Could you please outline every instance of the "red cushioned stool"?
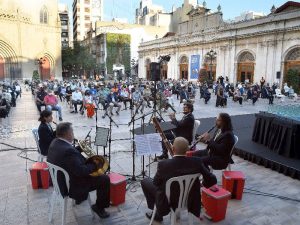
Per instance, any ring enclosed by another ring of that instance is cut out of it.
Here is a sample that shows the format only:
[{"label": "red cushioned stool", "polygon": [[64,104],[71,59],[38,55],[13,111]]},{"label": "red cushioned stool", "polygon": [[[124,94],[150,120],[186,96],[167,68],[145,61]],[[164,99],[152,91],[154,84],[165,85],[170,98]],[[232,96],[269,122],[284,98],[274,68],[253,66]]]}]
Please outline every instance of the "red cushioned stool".
[{"label": "red cushioned stool", "polygon": [[243,173],[240,171],[223,171],[222,180],[222,184],[223,188],[224,188],[230,192],[231,192],[231,198],[241,200],[242,198],[245,181],[245,177]]},{"label": "red cushioned stool", "polygon": [[123,176],[119,174],[115,173],[111,173],[107,175],[110,177],[110,200],[112,205],[116,206],[125,202],[126,188],[126,178]]},{"label": "red cushioned stool", "polygon": [[207,215],[212,221],[217,222],[222,220],[225,219],[228,201],[230,198],[230,192],[216,185],[214,186],[218,189],[215,193],[209,189],[205,188],[201,188],[202,203],[205,209]]},{"label": "red cushioned stool", "polygon": [[33,189],[37,189],[41,188],[44,189],[48,189],[49,187],[49,173],[47,164],[44,162],[35,162],[30,169],[31,180],[32,182],[32,187]]}]

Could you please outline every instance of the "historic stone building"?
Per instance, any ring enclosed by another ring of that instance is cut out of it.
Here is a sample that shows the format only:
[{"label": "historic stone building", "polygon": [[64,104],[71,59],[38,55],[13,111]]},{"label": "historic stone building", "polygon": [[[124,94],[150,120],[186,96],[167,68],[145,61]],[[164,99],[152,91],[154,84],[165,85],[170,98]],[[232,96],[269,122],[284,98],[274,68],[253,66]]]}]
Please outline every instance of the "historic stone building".
[{"label": "historic stone building", "polygon": [[[211,71],[215,80],[217,76],[228,76],[230,81],[234,83],[248,81],[252,83],[259,82],[262,76],[269,82],[278,82],[282,83],[285,75],[288,69],[292,68],[300,70],[300,3],[290,1],[278,8],[272,7],[271,12],[269,15],[255,19],[238,22],[224,22],[222,16],[221,7],[219,6],[217,11],[213,12],[204,6],[199,6],[192,9],[189,13],[189,20],[178,24],[178,30],[176,35],[142,43],[139,47],[139,77],[149,78],[150,72],[150,62],[157,62],[159,56],[170,55],[171,57],[170,62],[162,64],[161,73],[164,78],[172,78],[176,79],[187,78],[190,80],[197,80],[201,70]],[[214,53],[212,57],[206,56],[209,52]]]},{"label": "historic stone building", "polygon": [[61,28],[58,11],[58,5],[57,0],[33,0],[29,1],[17,0],[1,0],[0,5],[0,80],[8,80],[32,78],[33,71],[37,69],[42,79],[48,79],[52,76],[61,79]]}]

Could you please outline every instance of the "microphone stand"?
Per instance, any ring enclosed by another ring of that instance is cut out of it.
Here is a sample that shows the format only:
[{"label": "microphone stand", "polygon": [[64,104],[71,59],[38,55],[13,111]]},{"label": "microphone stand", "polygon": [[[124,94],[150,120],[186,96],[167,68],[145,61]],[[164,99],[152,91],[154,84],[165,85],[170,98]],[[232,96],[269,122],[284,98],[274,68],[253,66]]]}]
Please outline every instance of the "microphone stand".
[{"label": "microphone stand", "polygon": [[111,145],[112,137],[111,139],[112,133],[112,123],[114,123],[116,127],[119,127],[115,121],[113,120],[111,116],[107,114],[108,117],[110,121],[109,122],[109,143],[108,150],[109,158],[108,156],[109,166],[108,170],[110,173],[110,169],[111,155]]}]

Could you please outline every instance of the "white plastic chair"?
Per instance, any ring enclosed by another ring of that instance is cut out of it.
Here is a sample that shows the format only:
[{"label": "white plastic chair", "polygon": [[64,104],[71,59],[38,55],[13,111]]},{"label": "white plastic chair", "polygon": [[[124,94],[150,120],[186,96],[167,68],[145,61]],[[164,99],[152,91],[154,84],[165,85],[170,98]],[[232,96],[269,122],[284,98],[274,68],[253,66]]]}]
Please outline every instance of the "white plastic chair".
[{"label": "white plastic chair", "polygon": [[280,89],[275,89],[275,97],[281,99],[281,101],[284,101],[285,99],[285,95],[282,94]]},{"label": "white plastic chair", "polygon": [[[173,182],[177,182],[179,184],[180,190],[178,206],[175,211],[174,211],[171,206],[170,211],[170,213],[171,225],[175,225],[176,223],[176,216],[180,214],[179,213],[187,208],[188,199],[189,193],[194,183],[200,176],[200,174],[195,174],[191,175],[187,175],[176,177],[169,179],[166,183],[166,196],[168,200],[170,203],[171,185]],[[191,215],[188,211],[188,215],[189,225],[193,225],[193,215]],[[151,220],[149,225],[151,225],[152,224],[157,210],[155,205],[153,212]]]},{"label": "white plastic chair", "polygon": [[[231,150],[230,156],[234,155],[233,154],[233,151],[235,147],[238,142],[239,139],[238,136],[234,135],[234,137],[235,141],[233,146]],[[225,170],[230,171],[231,171],[231,165],[230,162]]]},{"label": "white plastic chair", "polygon": [[199,127],[201,123],[199,120],[195,120],[194,122],[193,133],[193,144],[195,141],[195,136]]},{"label": "white plastic chair", "polygon": [[[66,221],[67,201],[69,197],[67,196],[63,196],[60,190],[58,183],[57,176],[58,172],[60,172],[64,175],[67,189],[68,193],[69,191],[70,186],[69,181],[70,179],[68,173],[62,168],[48,162],[47,163],[52,181],[54,190],[53,191],[50,202],[49,221],[49,223],[51,223],[53,219],[53,213],[55,202],[58,200],[60,202],[62,209],[62,225],[65,225]],[[90,196],[88,193],[88,202],[90,207],[90,209],[92,204],[91,201]],[[94,219],[94,213],[92,209],[91,210],[91,212]],[[74,204],[74,199],[73,201],[73,206]]]},{"label": "white plastic chair", "polygon": [[42,155],[41,152],[39,145],[39,139],[38,130],[37,128],[33,128],[32,131],[37,147],[38,155],[38,162],[43,162],[47,157]]}]

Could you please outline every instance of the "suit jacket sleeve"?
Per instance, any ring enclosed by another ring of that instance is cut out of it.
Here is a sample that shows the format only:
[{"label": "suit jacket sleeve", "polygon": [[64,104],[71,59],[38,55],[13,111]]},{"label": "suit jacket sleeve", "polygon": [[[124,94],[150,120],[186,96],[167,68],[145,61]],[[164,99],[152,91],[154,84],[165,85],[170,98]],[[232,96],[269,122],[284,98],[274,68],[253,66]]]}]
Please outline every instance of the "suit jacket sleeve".
[{"label": "suit jacket sleeve", "polygon": [[181,129],[182,127],[186,127],[190,125],[192,126],[193,122],[194,124],[194,120],[191,116],[187,116],[186,118],[180,121],[179,121],[175,118],[176,119],[172,119],[172,124],[176,125],[177,127],[177,129]]},{"label": "suit jacket sleeve", "polygon": [[222,139],[221,139],[219,143],[218,143],[212,139],[208,142],[208,148],[215,153],[219,155],[230,154],[231,149],[233,145],[233,141],[228,132],[227,135],[226,133]]},{"label": "suit jacket sleeve", "polygon": [[202,174],[203,179],[202,183],[204,187],[208,188],[216,184],[217,184],[217,180],[216,176],[212,173],[203,165],[202,160],[202,159],[197,157],[193,157],[192,160],[194,160],[194,161],[198,168],[198,172]]},{"label": "suit jacket sleeve", "polygon": [[72,149],[70,149],[66,155],[66,167],[70,169],[67,171],[69,171],[76,176],[80,177],[84,177],[89,176],[89,174],[95,171],[96,167],[94,164],[85,164],[85,162],[81,157],[80,153],[76,152],[78,150]]},{"label": "suit jacket sleeve", "polygon": [[202,175],[203,176],[203,180],[202,183],[204,187],[208,188],[216,184],[217,184],[217,180],[215,175],[210,172],[203,164],[201,159],[200,158],[196,158],[194,159],[200,161],[197,163],[199,166],[199,171]]},{"label": "suit jacket sleeve", "polygon": [[162,175],[161,162],[159,162],[157,166],[157,171],[155,175],[153,180],[153,184],[158,187],[164,184]]}]

